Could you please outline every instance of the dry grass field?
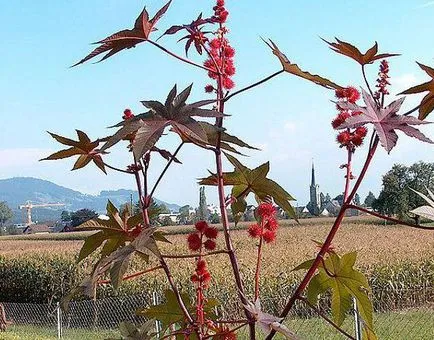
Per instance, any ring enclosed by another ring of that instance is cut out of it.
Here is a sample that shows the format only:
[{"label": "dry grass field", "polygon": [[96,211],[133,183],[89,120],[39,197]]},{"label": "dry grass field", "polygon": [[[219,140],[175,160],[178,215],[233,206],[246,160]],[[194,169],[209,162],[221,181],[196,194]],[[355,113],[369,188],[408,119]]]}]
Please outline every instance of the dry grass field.
[{"label": "dry grass field", "polygon": [[[358,251],[359,264],[364,265],[379,263],[389,263],[410,260],[417,261],[421,259],[434,258],[434,232],[427,230],[420,230],[402,226],[385,226],[374,220],[361,218],[349,218],[342,226],[335,239],[334,247],[340,252]],[[313,240],[323,241],[327,235],[333,220],[329,218],[319,218],[317,219],[302,220],[300,225],[287,221],[281,221],[281,225],[276,242],[265,247],[264,256],[264,261],[272,263],[271,268],[279,265],[292,266],[315,255],[317,248]],[[76,254],[83,243],[82,239],[71,240],[73,232],[68,234],[50,234],[0,238],[0,255],[15,256],[32,253]],[[251,253],[255,251],[255,240],[250,239],[245,230],[234,230],[232,233],[234,246],[241,261],[244,265],[251,266],[256,258]],[[185,232],[191,230],[192,226],[165,227],[170,233],[168,237],[172,245],[162,244],[164,253],[188,254]],[[219,249],[223,249],[223,234],[219,233]],[[80,233],[77,238],[83,238],[90,233]]]}]

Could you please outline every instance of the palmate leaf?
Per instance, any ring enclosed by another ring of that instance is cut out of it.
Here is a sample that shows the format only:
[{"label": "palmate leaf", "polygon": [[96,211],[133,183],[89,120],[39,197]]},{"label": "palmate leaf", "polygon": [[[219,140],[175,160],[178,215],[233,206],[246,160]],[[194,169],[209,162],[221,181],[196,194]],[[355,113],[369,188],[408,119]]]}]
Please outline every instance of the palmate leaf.
[{"label": "palmate leaf", "polygon": [[339,102],[336,104],[343,109],[348,109],[354,112],[360,112],[360,114],[347,118],[344,123],[337,127],[337,129],[355,128],[369,123],[373,124],[381,144],[389,154],[398,141],[398,136],[394,130],[399,130],[403,132],[407,135],[418,139],[425,142],[433,144],[434,142],[417,129],[410,125],[416,125],[429,124],[428,122],[420,120],[412,116],[398,115],[397,114],[405,98],[401,98],[391,103],[385,108],[378,108],[373,98],[366,91],[362,89],[362,97],[367,107],[363,107],[347,102]]},{"label": "palmate leaf", "polygon": [[347,42],[342,41],[337,38],[335,38],[337,42],[330,42],[326,40],[321,38],[325,42],[329,45],[331,49],[337,53],[344,55],[354,60],[363,66],[364,65],[373,63],[376,60],[382,59],[395,56],[399,56],[401,54],[390,54],[388,53],[378,54],[378,46],[377,42],[370,48],[364,54],[360,52],[360,50],[356,47]]},{"label": "palmate leaf", "polygon": [[[294,201],[295,199],[279,185],[266,177],[269,171],[269,162],[263,164],[253,170],[246,167],[234,157],[225,153],[226,156],[235,168],[233,172],[227,172],[223,173],[223,177],[224,185],[232,186],[232,196],[237,199],[232,205],[233,213],[239,215],[244,212],[246,207],[245,200],[249,193],[253,193],[261,200],[265,200],[269,195],[273,198],[275,203],[281,207],[292,218],[296,219],[296,215],[294,210],[289,201]],[[217,175],[212,173],[209,177],[200,179],[199,184],[204,185],[217,185]]]},{"label": "palmate leaf", "polygon": [[[170,325],[179,324],[184,324],[184,315],[172,290],[167,290],[164,292],[165,298],[165,302],[160,304],[146,308],[141,308],[136,311],[136,315],[156,319],[162,323],[163,334]],[[215,320],[218,318],[215,314],[215,307],[221,304],[216,300],[211,298],[206,301],[204,307],[204,311],[208,320]],[[193,305],[187,293],[181,293],[181,297],[188,311],[193,314],[196,313],[196,306]]]},{"label": "palmate leaf", "polygon": [[151,32],[156,30],[155,26],[157,22],[165,13],[169,7],[172,0],[170,0],[167,4],[160,9],[152,19],[149,19],[149,15],[145,7],[141,12],[135,22],[133,29],[127,29],[119,31],[94,44],[101,44],[84,58],[72,66],[73,67],[83,63],[103,53],[108,52],[99,62],[104,60],[125,49],[128,49],[134,47],[139,43],[147,41]]},{"label": "palmate leaf", "polygon": [[155,325],[155,320],[151,319],[146,321],[142,326],[138,327],[132,322],[122,322],[119,326],[119,330],[122,336],[122,340],[149,340],[154,339],[155,333],[154,329]]},{"label": "palmate leaf", "polygon": [[127,208],[121,217],[118,210],[109,199],[106,207],[108,219],[96,218],[85,222],[76,228],[78,230],[97,230],[98,232],[89,236],[85,241],[79,253],[78,262],[79,262],[88,256],[101,246],[104,244],[102,252],[104,256],[125,245],[126,242],[135,240],[133,234],[131,233],[133,229],[143,222],[141,213],[130,217]]},{"label": "palmate leaf", "polygon": [[373,308],[368,296],[370,289],[367,279],[362,273],[354,269],[354,265],[356,260],[356,253],[352,252],[344,255],[341,257],[335,253],[330,253],[323,265],[318,268],[318,272],[312,279],[309,284],[307,292],[307,299],[313,305],[317,304],[318,296],[330,290],[332,295],[331,300],[331,309],[334,322],[341,327],[347,313],[352,307],[352,297],[356,298],[359,313],[364,322],[364,326],[366,329],[365,334],[372,336],[368,339],[376,339],[373,329],[373,322],[372,318]]},{"label": "palmate leaf", "polygon": [[410,190],[412,190],[424,199],[429,205],[422,206],[417,208],[410,211],[412,213],[434,221],[434,194],[428,189],[427,189],[429,196],[429,197],[420,192],[417,191],[413,189]]},{"label": "palmate leaf", "polygon": [[291,340],[295,340],[300,339],[296,335],[283,324],[281,323],[283,319],[262,311],[261,304],[259,298],[253,303],[249,301],[244,306],[253,316],[257,324],[266,336],[269,334],[271,330],[274,330],[285,336],[285,338]]},{"label": "palmate leaf", "polygon": [[106,256],[101,258],[95,265],[91,274],[84,278],[80,284],[71,290],[69,294],[62,298],[61,304],[63,309],[67,311],[69,302],[75,295],[83,294],[89,297],[94,298],[98,280],[109,271],[111,280],[117,284],[121,282],[123,274],[126,270],[129,261],[134,254],[142,255],[141,257],[147,261],[150,255],[153,255],[160,259],[160,254],[154,238],[153,237],[155,230],[154,228],[147,228],[142,231],[133,241],[126,245],[119,247]]},{"label": "palmate leaf", "polygon": [[328,89],[340,89],[343,87],[331,81],[318,75],[312,75],[311,73],[301,70],[298,65],[290,62],[286,55],[281,52],[275,43],[271,40],[268,42],[264,40],[264,41],[272,50],[273,54],[277,56],[283,67],[284,71],[313,82],[318,85],[322,86]]},{"label": "palmate leaf", "polygon": [[425,71],[432,79],[427,82],[410,88],[400,93],[401,94],[413,94],[425,92],[429,92],[422,100],[420,104],[419,111],[419,119],[424,120],[434,109],[434,69],[428,66],[424,65],[420,63],[417,63],[421,69]]},{"label": "palmate leaf", "polygon": [[206,134],[206,143],[200,140],[195,140],[186,138],[181,136],[184,142],[189,143],[193,143],[202,147],[210,146],[215,147],[217,146],[218,137],[218,133],[221,132],[221,137],[220,148],[224,150],[238,154],[242,154],[234,147],[237,146],[254,150],[259,150],[259,149],[248,144],[243,141],[237,137],[232,135],[228,134],[224,128],[219,128],[209,123],[200,121],[199,123],[202,128]]},{"label": "palmate leaf", "polygon": [[69,146],[69,148],[56,152],[47,157],[40,160],[40,161],[47,160],[55,160],[67,158],[74,156],[80,156],[75,163],[72,170],[76,170],[84,167],[92,161],[100,170],[106,173],[105,167],[101,155],[105,153],[105,152],[97,149],[99,144],[99,140],[95,141],[91,141],[87,134],[80,130],[76,130],[78,141],[75,141],[50,132],[48,132],[55,140],[64,145]]},{"label": "palmate leaf", "polygon": [[157,101],[142,101],[141,103],[150,110],[140,119],[136,119],[126,120],[118,131],[108,139],[101,149],[103,152],[128,136],[133,135],[133,151],[136,158],[138,159],[153,148],[164,132],[165,128],[169,126],[184,139],[195,141],[207,144],[207,134],[199,122],[192,118],[196,116],[201,117],[224,117],[225,115],[215,110],[205,109],[202,107],[214,103],[214,100],[206,100],[197,102],[190,104],[186,104],[192,88],[192,84],[178,94],[176,84],[168,94],[164,104]]}]

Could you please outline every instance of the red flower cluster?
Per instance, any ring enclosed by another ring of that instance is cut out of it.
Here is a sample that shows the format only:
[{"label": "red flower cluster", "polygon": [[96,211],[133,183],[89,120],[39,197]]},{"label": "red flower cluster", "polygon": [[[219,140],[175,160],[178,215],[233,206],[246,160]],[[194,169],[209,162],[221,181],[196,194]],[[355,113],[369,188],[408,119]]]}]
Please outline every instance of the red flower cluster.
[{"label": "red flower cluster", "polygon": [[[207,250],[213,251],[216,247],[216,243],[215,240],[218,236],[218,232],[217,228],[209,226],[206,221],[200,221],[195,224],[196,232],[190,233],[187,238],[188,246],[191,251],[197,251],[201,250],[202,246]],[[204,242],[204,237],[206,239]]]},{"label": "red flower cluster", "polygon": [[350,87],[339,89],[338,88],[335,92],[336,98],[340,99],[344,99],[351,103],[355,103],[356,101],[360,99],[360,95],[359,91],[355,88],[350,86]]},{"label": "red flower cluster", "polygon": [[229,14],[229,12],[225,9],[224,4],[225,6],[225,1],[223,0],[217,0],[216,6],[213,7],[214,13],[214,17],[213,15],[212,20],[218,23],[225,23]]},{"label": "red flower cluster", "polygon": [[[365,137],[367,134],[367,130],[364,126],[356,128],[353,132],[348,129],[339,133],[336,138],[337,141],[340,145],[340,147],[345,147],[352,151],[354,151],[356,147],[361,146]],[[339,101],[346,101],[354,104],[360,97],[359,91],[353,87],[349,87],[345,88],[336,90],[335,94]],[[339,112],[337,116],[333,120],[331,124],[334,129],[337,129],[340,125],[344,123],[347,118],[360,114],[360,112],[351,112],[347,110],[341,108],[338,104],[336,107]]]},{"label": "red flower cluster", "polygon": [[[236,85],[231,78],[235,73],[236,70],[234,65],[233,58],[235,54],[234,48],[229,44],[227,39],[223,36],[229,31],[222,25],[226,20],[229,14],[227,10],[225,9],[223,0],[217,0],[217,4],[214,8],[214,16],[211,18],[216,22],[220,23],[220,27],[217,32],[215,38],[208,42],[209,51],[211,55],[204,63],[204,66],[212,70],[208,72],[209,78],[217,80],[221,74],[222,78],[222,87],[227,90],[231,89]],[[204,90],[208,93],[212,92],[216,89],[211,85],[207,85]]]},{"label": "red flower cluster", "polygon": [[248,229],[248,234],[253,238],[262,238],[265,243],[270,243],[275,240],[278,227],[278,223],[275,217],[276,210],[272,204],[268,203],[261,203],[256,210],[256,212],[259,218],[259,225],[258,223],[251,225]]},{"label": "red flower cluster", "polygon": [[379,78],[377,79],[377,83],[376,87],[378,88],[374,95],[376,99],[378,99],[383,95],[388,95],[389,91],[387,90],[387,86],[390,85],[389,80],[388,82],[389,77],[388,72],[389,74],[389,65],[387,60],[382,60],[380,64],[380,71],[378,74]]},{"label": "red flower cluster", "polygon": [[196,266],[195,273],[191,276],[191,280],[192,282],[200,285],[204,288],[207,288],[209,283],[211,279],[211,276],[207,268],[207,262],[203,259],[199,259],[196,264]]},{"label": "red flower cluster", "polygon": [[125,109],[123,113],[125,114],[121,117],[125,120],[127,120],[133,117],[134,117],[134,115],[130,109]]}]

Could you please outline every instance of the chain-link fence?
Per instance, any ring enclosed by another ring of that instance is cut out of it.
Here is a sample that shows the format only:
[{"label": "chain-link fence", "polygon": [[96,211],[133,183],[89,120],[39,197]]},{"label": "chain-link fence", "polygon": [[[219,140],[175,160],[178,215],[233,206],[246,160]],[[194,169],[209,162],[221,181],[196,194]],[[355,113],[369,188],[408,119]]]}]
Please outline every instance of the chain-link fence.
[{"label": "chain-link fence", "polygon": [[[7,318],[12,324],[6,333],[0,333],[0,339],[77,339],[81,340],[94,339],[121,338],[117,329],[120,322],[128,321],[138,325],[144,322],[144,318],[135,315],[135,311],[139,308],[158,304],[160,297],[155,293],[145,296],[130,296],[101,299],[94,301],[79,301],[71,302],[67,312],[62,312],[58,305],[13,303],[3,303]],[[379,292],[373,297],[374,307],[374,326],[379,339],[405,340],[410,339],[434,339],[434,289],[430,288],[402,292],[396,291],[392,292],[388,291]],[[299,335],[301,339],[346,339],[346,337],[338,332],[314,311],[308,308],[300,300],[286,322],[289,328]],[[356,319],[354,309],[346,319],[342,327],[347,332],[356,338]],[[267,300],[263,302],[264,311],[272,304],[282,303],[281,299],[275,301]],[[322,305],[320,312],[329,315],[330,311],[326,300]],[[224,311],[224,304],[215,311],[221,315]],[[398,299],[402,295],[406,296],[406,300]]]}]

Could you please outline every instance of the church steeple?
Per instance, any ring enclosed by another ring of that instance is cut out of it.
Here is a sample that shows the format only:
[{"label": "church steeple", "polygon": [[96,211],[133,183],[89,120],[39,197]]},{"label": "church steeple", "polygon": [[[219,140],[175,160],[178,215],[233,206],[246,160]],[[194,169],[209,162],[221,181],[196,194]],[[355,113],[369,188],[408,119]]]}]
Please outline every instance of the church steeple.
[{"label": "church steeple", "polygon": [[307,206],[308,209],[312,215],[319,215],[321,207],[321,199],[320,194],[319,185],[316,184],[315,174],[315,170],[313,160],[312,161],[311,183],[310,188],[310,201]]},{"label": "church steeple", "polygon": [[315,179],[315,175],[314,164],[312,160],[312,169],[311,182],[311,186],[315,186],[316,184]]}]

